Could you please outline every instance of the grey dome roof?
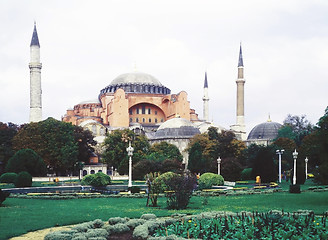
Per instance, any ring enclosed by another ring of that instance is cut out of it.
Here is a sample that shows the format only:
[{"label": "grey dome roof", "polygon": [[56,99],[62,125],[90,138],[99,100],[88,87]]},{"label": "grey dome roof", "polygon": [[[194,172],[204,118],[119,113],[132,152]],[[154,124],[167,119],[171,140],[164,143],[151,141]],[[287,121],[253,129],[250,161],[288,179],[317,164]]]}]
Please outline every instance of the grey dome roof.
[{"label": "grey dome roof", "polygon": [[130,83],[135,84],[144,84],[158,86],[162,86],[162,85],[159,80],[156,79],[156,78],[149,74],[140,72],[130,72],[132,73],[128,73],[122,74],[115,78],[111,83],[111,85],[128,84]]},{"label": "grey dome roof", "polygon": [[155,139],[172,138],[190,138],[197,134],[201,134],[198,128],[191,122],[190,121],[183,118],[177,118],[179,117],[168,120],[162,124],[161,125],[157,130],[154,137]]},{"label": "grey dome roof", "polygon": [[257,125],[251,130],[248,136],[247,140],[255,140],[262,139],[271,140],[275,139],[278,135],[278,131],[282,126],[280,123],[268,121]]},{"label": "grey dome roof", "polygon": [[160,94],[170,94],[171,90],[161,84],[156,78],[149,74],[140,72],[130,72],[132,73],[127,73],[120,75],[113,80],[109,85],[101,90],[99,97],[104,94],[109,93],[113,93],[120,88],[129,93],[137,93]]}]

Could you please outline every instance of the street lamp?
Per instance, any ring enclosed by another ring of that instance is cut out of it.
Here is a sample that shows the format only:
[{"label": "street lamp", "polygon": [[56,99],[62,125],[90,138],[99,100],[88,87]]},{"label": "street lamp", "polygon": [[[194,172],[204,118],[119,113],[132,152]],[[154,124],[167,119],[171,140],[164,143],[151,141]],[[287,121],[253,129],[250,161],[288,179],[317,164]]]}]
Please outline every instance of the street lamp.
[{"label": "street lamp", "polygon": [[293,185],[296,185],[296,160],[298,155],[298,151],[297,153],[296,148],[294,152],[293,151],[294,165],[294,172],[293,181]]},{"label": "street lamp", "polygon": [[220,156],[217,160],[218,166],[218,175],[220,175],[220,169],[221,159]]},{"label": "street lamp", "polygon": [[284,149],[280,149],[282,150],[276,150],[276,154],[279,155],[279,183],[281,183],[281,155],[284,153]]},{"label": "street lamp", "polygon": [[305,161],[305,169],[306,179],[309,177],[307,176],[308,174],[307,163],[308,165],[308,159],[306,156]]},{"label": "street lamp", "polygon": [[129,141],[129,146],[130,147],[126,148],[127,153],[128,151],[129,161],[129,174],[128,187],[132,187],[132,157],[134,149],[135,148],[131,147],[131,141]]}]

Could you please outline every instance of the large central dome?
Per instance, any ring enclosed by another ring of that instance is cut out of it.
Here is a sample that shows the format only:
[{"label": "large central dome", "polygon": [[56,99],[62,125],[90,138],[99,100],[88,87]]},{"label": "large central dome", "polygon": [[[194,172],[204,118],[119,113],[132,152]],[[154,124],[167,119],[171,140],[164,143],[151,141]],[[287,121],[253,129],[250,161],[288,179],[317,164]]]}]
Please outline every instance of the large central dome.
[{"label": "large central dome", "polygon": [[162,86],[162,85],[159,80],[156,79],[156,78],[149,74],[140,72],[130,72],[132,73],[127,73],[120,75],[114,79],[111,83],[111,85],[128,84],[144,84],[158,86]]},{"label": "large central dome", "polygon": [[140,72],[130,72],[132,73],[127,73],[120,75],[113,80],[109,85],[100,91],[99,97],[104,94],[109,93],[114,93],[117,89],[121,88],[128,93],[137,93],[160,94],[169,94],[172,92],[167,88],[160,83],[156,78],[149,74]]}]

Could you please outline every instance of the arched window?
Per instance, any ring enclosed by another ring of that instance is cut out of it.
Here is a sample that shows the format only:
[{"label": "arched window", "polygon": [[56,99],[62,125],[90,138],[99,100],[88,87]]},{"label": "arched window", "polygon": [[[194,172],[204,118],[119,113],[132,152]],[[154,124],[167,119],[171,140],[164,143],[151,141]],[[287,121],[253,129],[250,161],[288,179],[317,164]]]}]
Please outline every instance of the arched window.
[{"label": "arched window", "polygon": [[95,174],[95,171],[93,170],[90,171],[91,174]]}]

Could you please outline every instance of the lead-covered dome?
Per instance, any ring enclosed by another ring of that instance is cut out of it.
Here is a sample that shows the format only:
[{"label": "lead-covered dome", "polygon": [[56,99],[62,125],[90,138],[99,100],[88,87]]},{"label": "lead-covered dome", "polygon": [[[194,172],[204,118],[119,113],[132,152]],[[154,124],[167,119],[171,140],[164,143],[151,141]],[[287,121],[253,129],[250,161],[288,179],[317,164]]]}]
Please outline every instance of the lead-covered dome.
[{"label": "lead-covered dome", "polygon": [[262,123],[255,126],[251,131],[248,136],[247,140],[271,140],[275,139],[278,135],[278,131],[282,126],[280,123],[269,121]]},{"label": "lead-covered dome", "polygon": [[170,94],[171,91],[160,83],[160,81],[151,75],[146,73],[140,72],[132,72],[130,73],[121,74],[117,77],[106,87],[100,91],[100,95],[107,93],[113,93],[120,88],[129,93],[137,93],[160,94]]},{"label": "lead-covered dome", "polygon": [[199,129],[191,122],[189,120],[182,118],[177,117],[172,119],[168,120],[162,124],[160,126],[157,130],[154,136],[155,139],[164,139],[168,138],[172,139],[177,138],[191,138],[195,135],[200,133]]}]

